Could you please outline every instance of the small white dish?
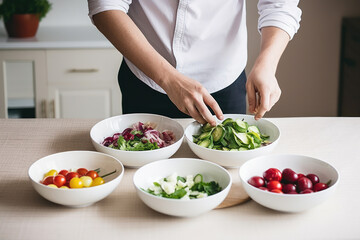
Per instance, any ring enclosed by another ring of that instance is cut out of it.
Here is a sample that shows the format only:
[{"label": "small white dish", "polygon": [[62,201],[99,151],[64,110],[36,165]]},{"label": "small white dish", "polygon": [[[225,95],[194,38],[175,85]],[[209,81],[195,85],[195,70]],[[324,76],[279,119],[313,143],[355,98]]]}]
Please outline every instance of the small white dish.
[{"label": "small white dish", "polygon": [[[261,205],[271,209],[286,212],[299,212],[307,210],[327,200],[335,191],[339,182],[340,177],[338,171],[330,164],[322,160],[306,156],[287,154],[278,154],[274,155],[262,156],[250,160],[242,165],[239,170],[240,179],[245,190],[252,199]],[[248,183],[249,179],[254,176],[262,176],[264,171],[270,168],[276,168],[281,171],[286,168],[289,168],[298,173],[302,173],[306,175],[311,173],[315,174],[319,177],[320,181],[325,183],[331,180],[331,184],[327,189],[317,192],[305,194],[286,194],[274,193],[262,190],[253,186]]]},{"label": "small white dish", "polygon": [[235,114],[225,114],[223,119],[231,118],[235,120],[238,119],[243,119],[250,125],[256,125],[259,129],[262,134],[270,135],[268,141],[272,142],[271,144],[254,149],[245,151],[228,151],[216,150],[203,147],[193,142],[193,135],[198,135],[201,131],[201,126],[198,122],[194,122],[188,125],[185,130],[185,138],[190,148],[197,156],[201,158],[218,164],[224,167],[231,168],[235,168],[239,167],[248,160],[260,156],[265,155],[273,151],[277,144],[280,138],[280,131],[278,127],[270,121],[265,119],[261,119],[256,121],[253,116],[249,115]]},{"label": "small white dish", "polygon": [[[209,211],[216,207],[225,199],[229,192],[232,182],[231,176],[227,170],[220,166],[211,162],[198,159],[186,158],[173,158],[150,163],[138,169],[134,175],[133,181],[137,194],[145,204],[154,210],[164,214],[180,217],[191,217],[199,215]],[[186,200],[182,199],[170,199],[153,195],[145,191],[147,189],[155,182],[165,177],[169,176],[174,173],[176,173],[180,176],[186,176],[190,174],[194,176],[199,173],[203,175],[205,182],[213,181],[218,182],[222,189],[219,193],[203,198]]]},{"label": "small white dish", "polygon": [[[28,175],[35,190],[44,198],[52,202],[70,207],[85,207],[103,199],[113,192],[120,182],[124,174],[124,168],[122,163],[112,156],[93,151],[70,151],[66,152],[61,152],[44,157],[38,160],[31,165],[28,171]],[[92,187],[75,189],[70,189],[52,188],[41,183],[46,173],[52,169],[59,171],[63,169],[77,169],[80,168],[87,168],[88,170],[100,168],[101,173],[105,174],[116,170],[116,172],[104,178],[105,183],[101,185]]]}]

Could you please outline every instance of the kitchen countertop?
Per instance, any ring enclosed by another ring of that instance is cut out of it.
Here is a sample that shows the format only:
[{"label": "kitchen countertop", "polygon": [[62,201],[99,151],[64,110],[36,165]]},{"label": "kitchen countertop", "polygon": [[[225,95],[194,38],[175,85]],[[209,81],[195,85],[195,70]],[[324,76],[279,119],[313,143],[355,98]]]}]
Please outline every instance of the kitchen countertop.
[{"label": "kitchen countertop", "polygon": [[[94,150],[89,135],[90,128],[99,120],[53,119],[0,119],[0,238],[9,240],[14,239],[60,239],[64,238],[83,239],[231,239],[360,239],[360,189],[359,185],[360,153],[360,118],[311,117],[309,118],[267,118],[280,128],[281,138],[273,154],[282,153],[301,154],[319,158],[332,164],[337,168],[341,176],[337,190],[333,196],[325,202],[305,212],[297,213],[282,213],[265,208],[252,201],[228,208],[214,210],[193,218],[182,218],[172,217],[158,213],[147,207],[137,196],[134,188],[125,188],[124,186],[132,186],[132,177],[136,169],[126,168],[123,180],[114,192],[105,199],[85,208],[69,208],[49,202],[40,196],[32,187],[27,172],[30,165],[38,159],[53,153],[74,150]],[[185,141],[174,157],[195,157]],[[178,121],[185,127],[192,119],[179,119]]]},{"label": "kitchen countertop", "polygon": [[69,27],[53,26],[55,27],[46,26],[44,27],[40,25],[37,33],[35,37],[31,38],[25,38],[21,39],[17,38],[9,38],[4,28],[0,28],[0,50],[39,49],[64,49],[75,48],[79,49],[92,48],[113,48],[113,45],[97,30],[95,26],[79,26]]}]

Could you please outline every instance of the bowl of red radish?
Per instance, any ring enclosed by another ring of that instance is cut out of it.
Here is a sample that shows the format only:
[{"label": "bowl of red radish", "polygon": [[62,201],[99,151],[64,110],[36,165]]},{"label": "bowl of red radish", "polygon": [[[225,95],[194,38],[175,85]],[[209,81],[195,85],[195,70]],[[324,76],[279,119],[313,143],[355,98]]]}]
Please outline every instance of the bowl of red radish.
[{"label": "bowl of red radish", "polygon": [[339,182],[340,176],[336,168],[329,163],[319,159],[307,156],[287,154],[276,154],[258,157],[250,160],[245,163],[240,167],[239,172],[240,178],[243,186],[250,198],[261,205],[271,209],[286,212],[299,212],[307,210],[320,204],[327,200],[335,191]]},{"label": "bowl of red radish", "polygon": [[180,147],[183,141],[184,133],[183,127],[175,120],[164,116],[153,114],[125,114],[105,119],[95,124],[90,131],[90,135],[93,145],[97,151],[111,155],[119,160],[127,167],[137,168],[154,161],[171,157]]}]

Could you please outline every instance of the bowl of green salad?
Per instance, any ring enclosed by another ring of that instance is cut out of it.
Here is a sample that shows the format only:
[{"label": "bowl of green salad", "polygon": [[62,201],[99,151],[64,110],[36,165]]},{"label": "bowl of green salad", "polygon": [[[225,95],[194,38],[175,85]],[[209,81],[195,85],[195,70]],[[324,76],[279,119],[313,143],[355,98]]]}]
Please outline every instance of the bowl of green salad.
[{"label": "bowl of green salad", "polygon": [[158,161],[147,164],[136,171],[133,177],[133,182],[138,196],[146,205],[154,210],[164,214],[179,217],[192,217],[200,215],[210,211],[215,208],[225,199],[228,194],[232,184],[232,180],[231,176],[227,170],[217,164],[211,162],[193,158],[173,158]]},{"label": "bowl of green salad", "polygon": [[125,114],[105,119],[95,124],[90,131],[90,135],[93,145],[97,151],[108,154],[116,158],[122,162],[124,166],[129,167],[137,168],[154,161],[171,157],[180,147],[183,141],[184,133],[183,127],[176,121],[170,118],[164,116],[152,114]]},{"label": "bowl of green salad", "polygon": [[186,127],[185,132],[185,138],[190,148],[198,157],[218,164],[224,167],[231,168],[235,168],[239,167],[248,160],[259,156],[267,154],[274,150],[280,138],[280,131],[278,127],[269,120],[265,119],[255,120],[254,116],[238,114],[224,114],[224,121],[219,121],[216,126],[212,126],[209,124],[200,124],[197,122],[193,122]]}]

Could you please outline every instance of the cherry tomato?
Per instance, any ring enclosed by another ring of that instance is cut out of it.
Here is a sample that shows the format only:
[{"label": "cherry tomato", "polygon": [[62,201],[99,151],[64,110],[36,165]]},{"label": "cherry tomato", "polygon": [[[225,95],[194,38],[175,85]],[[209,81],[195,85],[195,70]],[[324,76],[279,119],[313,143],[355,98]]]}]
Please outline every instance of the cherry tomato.
[{"label": "cherry tomato", "polygon": [[93,179],[91,177],[87,176],[81,176],[80,179],[82,180],[84,188],[85,187],[90,187],[92,185]]},{"label": "cherry tomato", "polygon": [[298,173],[298,179],[303,178],[301,177],[305,177],[305,175],[301,173]]},{"label": "cherry tomato", "polygon": [[66,180],[65,176],[61,175],[58,175],[54,177],[53,181],[56,186],[59,187],[63,186],[66,182]]},{"label": "cherry tomato", "polygon": [[282,186],[280,182],[278,181],[270,181],[266,184],[268,185],[266,186],[269,190],[270,191],[274,189],[277,189],[282,190]]},{"label": "cherry tomato", "polygon": [[42,182],[45,186],[46,185],[53,184],[54,183],[53,179],[54,181],[54,176],[48,176],[44,178]]},{"label": "cherry tomato", "polygon": [[313,190],[309,189],[304,189],[306,190],[301,191],[300,194],[304,194],[313,193]]},{"label": "cherry tomato", "polygon": [[268,188],[264,187],[260,187],[258,188],[265,191],[269,191]]},{"label": "cherry tomato", "polygon": [[98,177],[99,177],[97,172],[92,170],[88,171],[86,174],[86,176],[90,176],[93,180],[97,178]]},{"label": "cherry tomato", "polygon": [[105,183],[104,179],[100,178],[102,177],[98,177],[94,179],[92,183],[92,186],[97,186],[102,184]]},{"label": "cherry tomato", "polygon": [[65,189],[69,189],[69,187],[64,185],[65,186],[61,186],[60,188]]},{"label": "cherry tomato", "polygon": [[54,184],[51,184],[47,185],[48,187],[57,188],[59,188]]},{"label": "cherry tomato", "polygon": [[296,192],[296,186],[294,184],[288,183],[289,184],[284,184],[282,190],[284,193]]},{"label": "cherry tomato", "polygon": [[263,175],[264,179],[268,181],[281,181],[282,177],[282,175],[281,171],[275,168],[270,168],[264,172]]},{"label": "cherry tomato", "polygon": [[81,179],[77,177],[75,177],[71,179],[69,185],[70,183],[70,188],[81,188],[83,187],[83,183]]},{"label": "cherry tomato", "polygon": [[65,176],[67,182],[69,182],[72,178],[77,177],[79,177],[79,174],[76,172],[68,172]]},{"label": "cherry tomato", "polygon": [[289,168],[287,168],[282,171],[282,180],[287,183],[296,183],[298,179],[298,174],[291,169]]},{"label": "cherry tomato", "polygon": [[87,174],[88,170],[85,168],[79,168],[78,170],[77,168],[77,173],[81,176],[83,176]]},{"label": "cherry tomato", "polygon": [[258,188],[264,186],[265,182],[263,178],[258,176],[253,176],[255,177],[251,177],[248,181],[249,184],[253,186]]},{"label": "cherry tomato", "polygon": [[279,189],[274,189],[270,190],[270,192],[283,194],[283,192]]},{"label": "cherry tomato", "polygon": [[66,175],[69,171],[64,169],[62,170],[57,174],[60,175],[66,176]]},{"label": "cherry tomato", "polygon": [[51,170],[47,172],[44,176],[45,177],[50,176],[54,176],[58,175],[58,173],[55,169],[51,169]]},{"label": "cherry tomato", "polygon": [[315,185],[317,183],[319,183],[319,177],[317,175],[313,174],[309,174],[305,176],[307,177],[307,178],[311,180],[312,184]]},{"label": "cherry tomato", "polygon": [[324,183],[319,183],[321,182],[317,183],[313,186],[313,191],[316,192],[321,191],[328,188],[328,185]]},{"label": "cherry tomato", "polygon": [[297,188],[298,192],[301,192],[305,190],[306,189],[312,189],[313,185],[311,181],[311,180],[306,177],[303,177],[299,179],[297,183]]}]

